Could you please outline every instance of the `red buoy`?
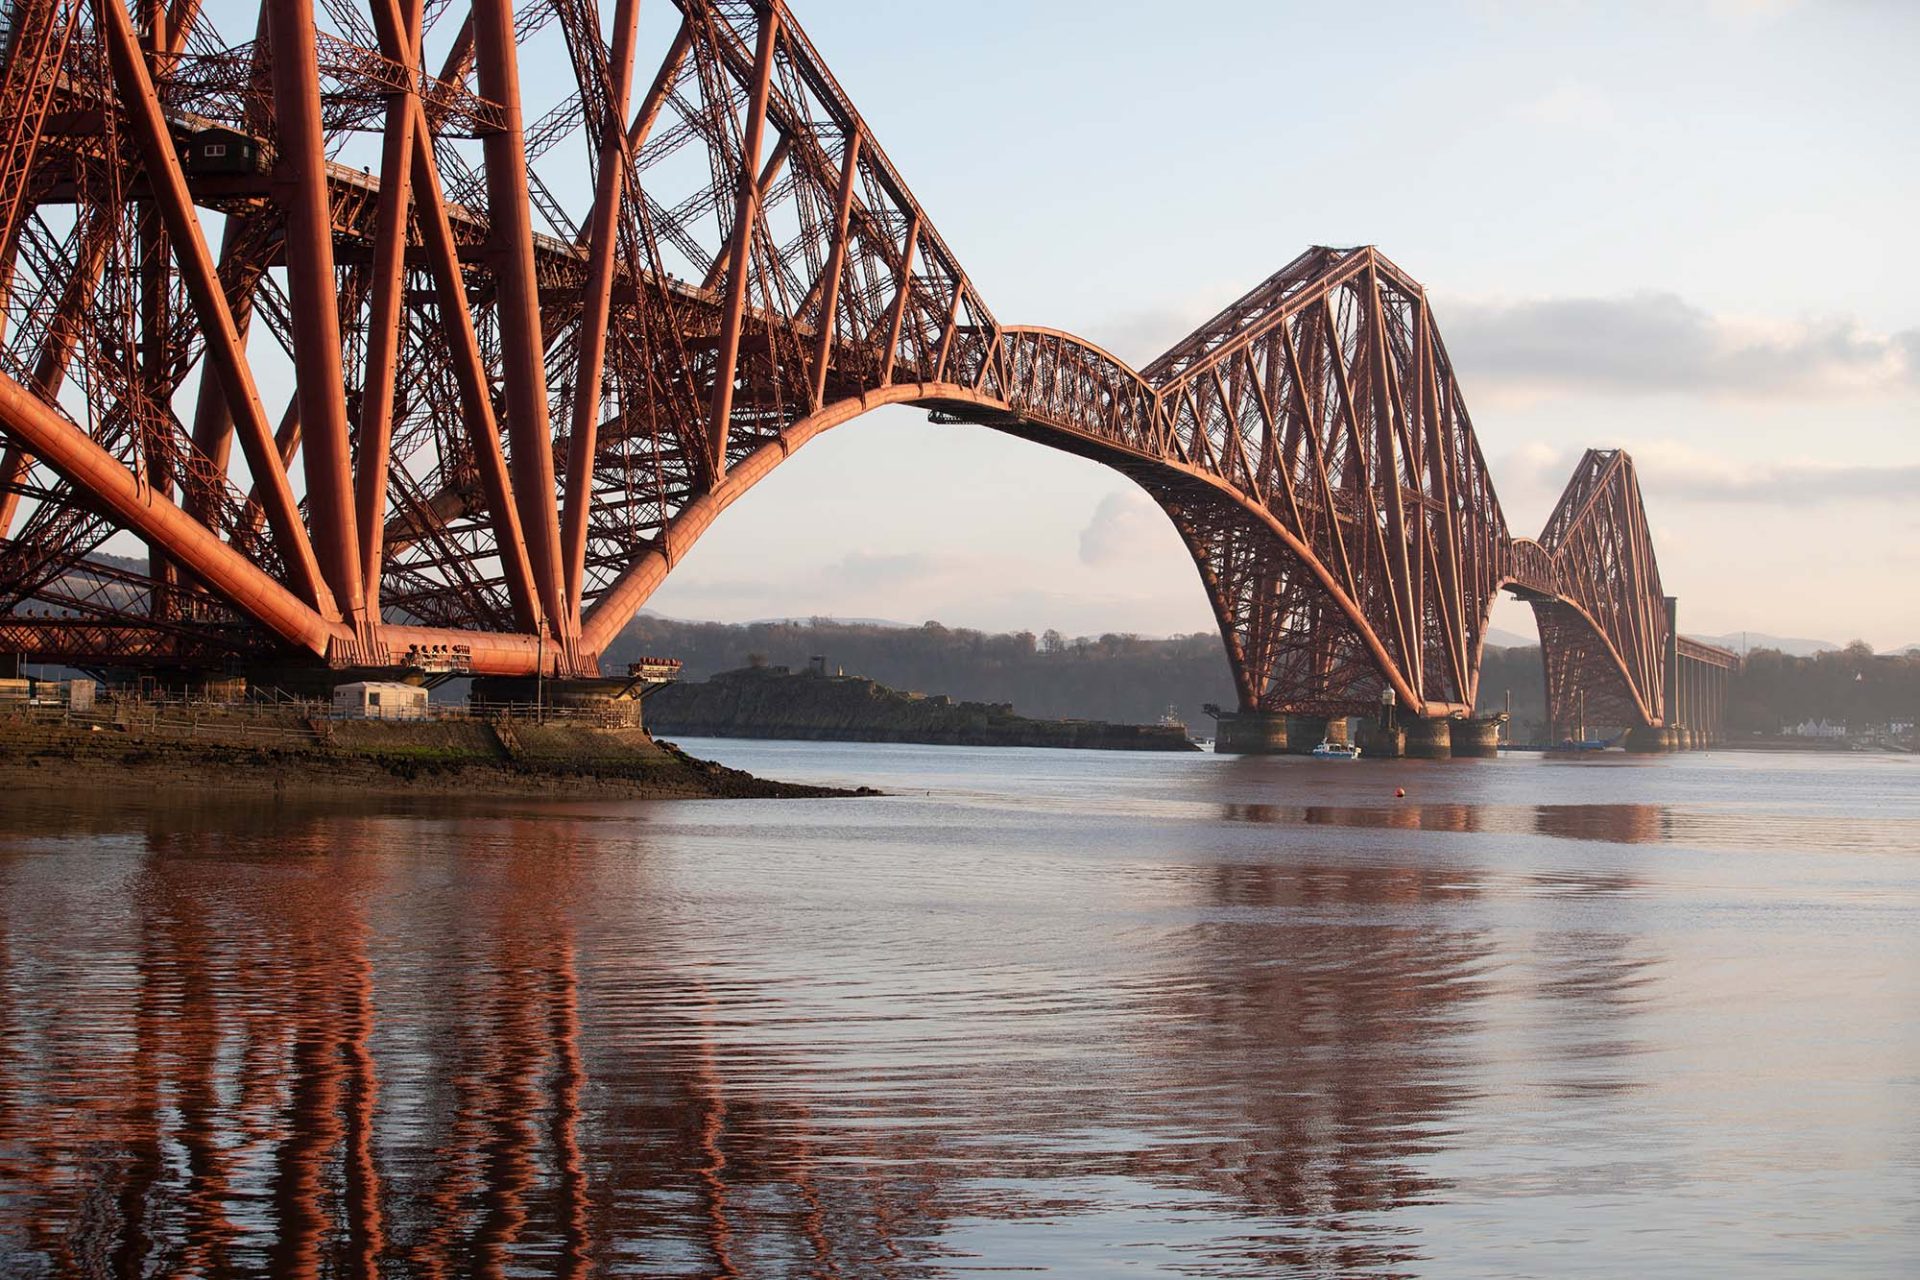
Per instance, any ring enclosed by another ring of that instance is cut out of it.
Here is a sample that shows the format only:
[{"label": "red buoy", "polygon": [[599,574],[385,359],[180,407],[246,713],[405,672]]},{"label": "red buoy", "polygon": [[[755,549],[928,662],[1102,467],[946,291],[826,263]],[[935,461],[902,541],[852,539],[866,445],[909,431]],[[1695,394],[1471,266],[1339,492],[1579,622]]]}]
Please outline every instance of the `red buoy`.
[{"label": "red buoy", "polygon": [[1406,795],[1404,788],[1396,788],[1395,793],[1394,792],[1396,798],[1404,798]]}]

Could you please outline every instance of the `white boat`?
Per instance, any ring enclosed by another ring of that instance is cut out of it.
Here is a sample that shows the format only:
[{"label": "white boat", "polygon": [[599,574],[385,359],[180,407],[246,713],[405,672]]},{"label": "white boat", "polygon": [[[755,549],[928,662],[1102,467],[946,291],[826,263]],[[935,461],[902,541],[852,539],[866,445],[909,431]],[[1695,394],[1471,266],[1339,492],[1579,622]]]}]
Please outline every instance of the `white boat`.
[{"label": "white boat", "polygon": [[1361,754],[1360,748],[1356,745],[1335,744],[1324,740],[1309,752],[1313,758],[1326,759],[1354,760],[1359,758]]}]

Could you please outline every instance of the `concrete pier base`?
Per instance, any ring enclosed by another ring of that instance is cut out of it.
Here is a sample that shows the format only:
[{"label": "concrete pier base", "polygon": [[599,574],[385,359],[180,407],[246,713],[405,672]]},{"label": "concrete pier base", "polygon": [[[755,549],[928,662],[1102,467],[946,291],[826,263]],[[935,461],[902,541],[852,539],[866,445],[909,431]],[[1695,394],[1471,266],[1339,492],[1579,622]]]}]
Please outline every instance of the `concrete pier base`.
[{"label": "concrete pier base", "polygon": [[1409,718],[1404,723],[1406,745],[1405,753],[1409,758],[1430,759],[1448,759],[1452,754],[1452,739],[1451,722],[1446,719]]},{"label": "concrete pier base", "polygon": [[1671,750],[1671,740],[1666,730],[1644,726],[1636,726],[1628,732],[1625,742],[1625,748],[1629,753],[1644,754],[1656,754]]},{"label": "concrete pier base", "polygon": [[1282,714],[1249,712],[1220,715],[1217,724],[1215,750],[1217,754],[1238,754],[1257,755],[1286,753],[1289,744],[1288,717]]},{"label": "concrete pier base", "polygon": [[494,705],[530,707],[536,704],[575,711],[591,711],[606,722],[637,728],[643,724],[641,699],[629,695],[630,681],[615,678],[599,679],[566,678],[540,681],[521,677],[481,677],[474,680],[470,695],[471,704],[478,708]]},{"label": "concrete pier base", "polygon": [[1496,718],[1479,719],[1458,719],[1450,722],[1452,754],[1457,757],[1484,758],[1497,758],[1502,721]]},{"label": "concrete pier base", "polygon": [[1362,723],[1359,735],[1359,743],[1363,759],[1398,759],[1406,755],[1406,736],[1404,730],[1397,728],[1390,729],[1370,720]]}]

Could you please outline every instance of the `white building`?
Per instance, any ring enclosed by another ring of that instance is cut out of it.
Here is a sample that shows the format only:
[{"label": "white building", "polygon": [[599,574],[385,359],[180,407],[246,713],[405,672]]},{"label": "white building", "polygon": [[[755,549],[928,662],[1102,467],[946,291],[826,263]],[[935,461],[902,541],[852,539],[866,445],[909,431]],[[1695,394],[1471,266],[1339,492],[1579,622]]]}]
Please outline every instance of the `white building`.
[{"label": "white building", "polygon": [[428,716],[428,692],[425,688],[398,682],[370,681],[345,684],[335,688],[333,704],[335,716],[341,718],[419,719]]}]

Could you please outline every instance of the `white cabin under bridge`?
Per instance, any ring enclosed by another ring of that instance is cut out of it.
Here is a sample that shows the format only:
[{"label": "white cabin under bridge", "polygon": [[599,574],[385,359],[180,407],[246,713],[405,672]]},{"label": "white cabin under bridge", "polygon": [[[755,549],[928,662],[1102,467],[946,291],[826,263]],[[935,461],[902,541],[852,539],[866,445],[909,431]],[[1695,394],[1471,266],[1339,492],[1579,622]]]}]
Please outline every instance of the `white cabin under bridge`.
[{"label": "white cabin under bridge", "polygon": [[426,688],[395,681],[368,681],[344,684],[336,687],[333,696],[333,711],[336,718],[357,719],[361,718],[410,720],[427,718],[429,695]]}]

